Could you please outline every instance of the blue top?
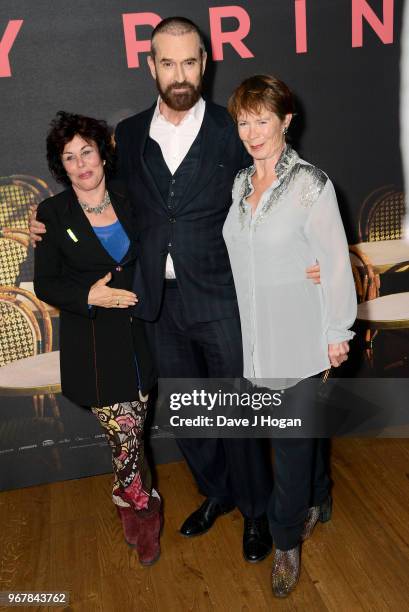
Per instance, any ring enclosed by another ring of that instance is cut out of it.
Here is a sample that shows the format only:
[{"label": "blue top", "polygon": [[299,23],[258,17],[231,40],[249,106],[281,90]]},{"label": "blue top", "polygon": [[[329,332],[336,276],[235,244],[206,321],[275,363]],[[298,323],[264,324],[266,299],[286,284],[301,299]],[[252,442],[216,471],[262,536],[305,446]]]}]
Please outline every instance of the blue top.
[{"label": "blue top", "polygon": [[112,258],[119,263],[123,259],[129,248],[130,241],[119,220],[115,222],[105,226],[97,227],[93,226],[94,231],[103,246]]}]

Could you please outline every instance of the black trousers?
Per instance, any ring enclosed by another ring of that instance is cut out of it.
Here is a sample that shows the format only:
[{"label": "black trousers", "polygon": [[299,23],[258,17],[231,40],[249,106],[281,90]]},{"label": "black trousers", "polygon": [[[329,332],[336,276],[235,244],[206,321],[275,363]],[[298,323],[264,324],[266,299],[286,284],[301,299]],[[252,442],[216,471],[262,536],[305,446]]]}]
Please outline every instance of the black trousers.
[{"label": "black trousers", "polygon": [[[157,321],[147,325],[148,337],[157,366],[159,377],[170,378],[204,378],[208,377],[227,378],[241,377],[243,372],[241,331],[239,317],[201,323],[191,324],[187,322],[182,300],[176,281],[166,281],[164,295],[160,315]],[[216,499],[222,502],[235,504],[245,516],[256,518],[265,512],[272,485],[272,479],[268,446],[265,440],[253,439],[204,439],[190,438],[178,440],[178,444],[196,480],[199,490],[204,496]]]},{"label": "black trousers", "polygon": [[[274,486],[268,504],[267,512],[270,528],[276,547],[282,550],[288,550],[299,544],[309,506],[319,505],[325,500],[330,490],[329,463],[330,441],[325,438],[316,439],[306,438],[275,438],[272,443],[275,451],[274,462]],[[316,387],[306,386],[301,382],[289,390],[294,402],[307,402],[307,411],[313,411],[316,400]]]}]

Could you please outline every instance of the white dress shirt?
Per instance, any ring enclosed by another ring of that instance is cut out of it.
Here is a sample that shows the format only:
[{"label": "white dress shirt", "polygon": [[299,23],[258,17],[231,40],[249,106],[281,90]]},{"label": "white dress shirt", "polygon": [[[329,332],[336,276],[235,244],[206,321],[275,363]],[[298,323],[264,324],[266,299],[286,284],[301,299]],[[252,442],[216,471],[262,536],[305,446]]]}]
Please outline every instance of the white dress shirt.
[{"label": "white dress shirt", "polygon": [[[187,154],[198,134],[201,127],[205,111],[205,101],[201,97],[196,104],[190,109],[179,124],[175,125],[166,119],[160,111],[160,106],[161,98],[159,97],[155,111],[151,122],[149,136],[159,144],[165,161],[172,175],[173,175]],[[173,262],[170,254],[167,255],[165,278],[172,279],[176,278]]]}]

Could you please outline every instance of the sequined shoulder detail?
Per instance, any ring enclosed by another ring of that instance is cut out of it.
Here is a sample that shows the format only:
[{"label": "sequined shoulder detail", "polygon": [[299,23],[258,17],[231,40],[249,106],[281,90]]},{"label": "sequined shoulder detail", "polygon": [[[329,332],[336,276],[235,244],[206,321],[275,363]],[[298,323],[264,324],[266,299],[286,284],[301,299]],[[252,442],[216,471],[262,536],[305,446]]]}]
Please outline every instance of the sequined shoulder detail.
[{"label": "sequined shoulder detail", "polygon": [[241,187],[247,182],[248,182],[248,178],[253,174],[254,174],[254,165],[252,165],[248,167],[240,170],[236,175],[234,181],[233,187],[233,191]]},{"label": "sequined shoulder detail", "polygon": [[[296,174],[297,168],[299,164],[299,155],[288,145],[286,145],[279,159],[275,168],[279,184],[272,191],[268,198],[264,203],[257,216],[255,217],[254,224],[256,226],[264,222],[265,219],[269,214],[278,204],[282,196],[288,188],[290,183]],[[251,181],[247,180],[248,184]]]},{"label": "sequined shoulder detail", "polygon": [[301,184],[299,198],[299,204],[304,207],[308,208],[312,206],[319,197],[327,182],[328,178],[324,172],[315,166],[302,164],[297,164],[296,168],[295,168],[297,179]]},{"label": "sequined shoulder detail", "polygon": [[238,183],[242,177],[246,175],[246,176],[250,174],[253,169],[253,165],[249,166],[249,167],[239,170],[237,173],[235,177],[235,184],[236,182]]},{"label": "sequined shoulder detail", "polygon": [[254,174],[255,170],[254,164],[247,168],[240,170],[236,175],[233,186],[233,194],[238,190],[238,199],[240,210],[245,213],[245,206],[243,201],[249,196],[252,191],[251,183],[249,179]]}]

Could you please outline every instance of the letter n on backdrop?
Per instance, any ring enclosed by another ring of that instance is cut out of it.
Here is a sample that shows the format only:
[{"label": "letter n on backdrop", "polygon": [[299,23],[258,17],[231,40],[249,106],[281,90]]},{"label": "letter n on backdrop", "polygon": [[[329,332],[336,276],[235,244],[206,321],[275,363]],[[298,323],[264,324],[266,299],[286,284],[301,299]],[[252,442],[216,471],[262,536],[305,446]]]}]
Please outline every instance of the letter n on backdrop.
[{"label": "letter n on backdrop", "polygon": [[363,47],[363,19],[365,19],[375,32],[380,39],[385,44],[389,44],[393,43],[394,30],[393,26],[394,14],[394,0],[383,0],[383,20],[379,19],[367,0],[352,0],[352,47]]}]

